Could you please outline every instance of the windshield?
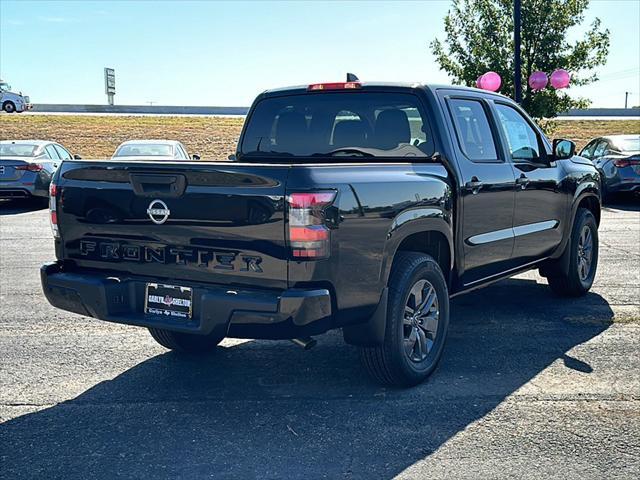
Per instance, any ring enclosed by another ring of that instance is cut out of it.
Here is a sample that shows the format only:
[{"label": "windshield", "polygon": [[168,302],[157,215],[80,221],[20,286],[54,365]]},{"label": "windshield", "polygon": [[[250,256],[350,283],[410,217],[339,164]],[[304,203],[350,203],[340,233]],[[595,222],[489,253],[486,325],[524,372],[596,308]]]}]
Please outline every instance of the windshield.
[{"label": "windshield", "polygon": [[39,147],[38,145],[28,144],[13,144],[0,144],[0,156],[28,157],[35,157]]},{"label": "windshield", "polygon": [[630,151],[640,151],[640,136],[636,137],[632,137],[616,140],[616,146],[621,152]]},{"label": "windshield", "polygon": [[259,156],[282,157],[325,157],[329,156],[352,157],[430,157],[433,153],[433,142],[426,120],[420,111],[418,98],[412,94],[356,92],[325,92],[267,98],[259,102],[250,116],[239,153],[243,157]]},{"label": "windshield", "polygon": [[0,85],[0,90],[5,91],[9,91],[11,90],[11,86],[8,84],[4,82],[1,82]]},{"label": "windshield", "polygon": [[127,144],[119,147],[114,155],[115,157],[130,156],[173,156],[173,149],[171,145],[161,144]]}]

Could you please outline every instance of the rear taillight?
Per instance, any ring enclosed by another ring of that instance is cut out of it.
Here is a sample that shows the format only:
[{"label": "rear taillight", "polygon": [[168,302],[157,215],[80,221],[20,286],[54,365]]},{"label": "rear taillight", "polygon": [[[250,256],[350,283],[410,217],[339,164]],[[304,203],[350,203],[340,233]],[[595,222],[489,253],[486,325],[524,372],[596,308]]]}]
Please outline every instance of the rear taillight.
[{"label": "rear taillight", "polygon": [[59,190],[56,184],[52,181],[49,188],[49,201],[50,221],[52,232],[55,239],[60,238],[57,215],[57,198]]},{"label": "rear taillight", "polygon": [[289,228],[289,241],[292,257],[297,260],[314,260],[326,258],[330,255],[330,230],[327,224],[326,210],[330,207],[336,196],[336,192],[332,191],[318,192],[293,193],[288,196]]},{"label": "rear taillight", "polygon": [[38,172],[42,171],[44,168],[42,165],[38,164],[26,164],[28,165],[15,166],[14,169],[17,170],[25,171]]},{"label": "rear taillight", "polygon": [[640,160],[634,157],[630,158],[618,159],[613,160],[613,164],[618,168],[625,168],[632,165],[638,165],[640,164]]}]

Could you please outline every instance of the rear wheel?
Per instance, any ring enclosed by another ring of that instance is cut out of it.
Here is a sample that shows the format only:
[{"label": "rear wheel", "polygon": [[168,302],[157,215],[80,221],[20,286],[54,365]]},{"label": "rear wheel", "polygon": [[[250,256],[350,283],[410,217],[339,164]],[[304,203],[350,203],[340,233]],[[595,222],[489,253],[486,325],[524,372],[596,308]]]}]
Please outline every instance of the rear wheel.
[{"label": "rear wheel", "polygon": [[212,351],[225,337],[211,335],[201,335],[184,333],[155,328],[148,329],[153,338],[161,345],[169,349],[187,353],[202,353]]},{"label": "rear wheel", "polygon": [[378,347],[361,347],[361,358],[366,369],[375,380],[384,385],[401,386],[412,386],[424,381],[435,369],[443,351],[449,320],[449,301],[446,281],[439,266],[433,258],[425,254],[410,252],[398,252],[389,281],[389,298],[384,343]]},{"label": "rear wheel", "polygon": [[13,102],[9,101],[8,101],[3,104],[3,110],[7,113],[11,113],[15,112],[16,108],[15,104]]},{"label": "rear wheel", "polygon": [[556,269],[558,273],[548,277],[548,283],[553,292],[559,295],[575,297],[584,295],[590,290],[595,277],[598,260],[598,230],[595,218],[589,210],[582,208],[577,212],[572,231],[570,242],[567,247],[569,256],[569,266],[567,274]]}]

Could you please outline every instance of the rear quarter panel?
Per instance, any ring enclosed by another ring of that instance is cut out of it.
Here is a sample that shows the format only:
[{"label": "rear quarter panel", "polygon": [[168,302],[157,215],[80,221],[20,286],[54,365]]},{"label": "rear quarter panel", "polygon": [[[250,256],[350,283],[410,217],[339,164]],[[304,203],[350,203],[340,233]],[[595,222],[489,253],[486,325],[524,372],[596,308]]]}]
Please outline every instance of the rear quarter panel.
[{"label": "rear quarter panel", "polygon": [[318,189],[336,189],[338,194],[335,204],[339,211],[339,226],[332,233],[331,255],[329,259],[315,262],[289,262],[289,283],[292,288],[325,283],[333,290],[339,315],[337,319],[341,324],[355,322],[369,314],[378,302],[383,288],[386,284],[394,254],[404,238],[413,233],[424,231],[442,231],[452,246],[452,197],[446,169],[441,164],[382,164],[320,165],[294,167],[289,176],[287,193],[308,190],[310,185]]}]

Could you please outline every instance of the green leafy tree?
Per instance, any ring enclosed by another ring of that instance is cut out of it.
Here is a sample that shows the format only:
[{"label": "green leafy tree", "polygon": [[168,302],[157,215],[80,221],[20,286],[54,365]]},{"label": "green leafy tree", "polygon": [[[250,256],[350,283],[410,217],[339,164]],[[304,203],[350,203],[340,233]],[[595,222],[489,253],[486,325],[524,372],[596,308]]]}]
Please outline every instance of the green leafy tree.
[{"label": "green leafy tree", "polygon": [[[548,87],[534,93],[528,85],[528,78],[533,71],[540,70],[549,74],[559,67],[571,72],[571,86],[587,85],[598,80],[594,69],[606,62],[609,46],[609,29],[602,29],[600,19],[595,19],[581,38],[572,42],[568,40],[568,30],[582,24],[590,0],[523,0],[521,12],[522,106],[535,118],[551,117],[570,108],[583,108],[589,105],[589,99],[573,99],[564,91]],[[430,45],[440,67],[458,83],[474,87],[478,76],[488,71],[496,71],[502,78],[501,92],[510,96],[514,95],[513,73],[514,69],[513,0],[452,0],[452,6],[444,20],[446,37],[443,42],[436,38]]]}]

